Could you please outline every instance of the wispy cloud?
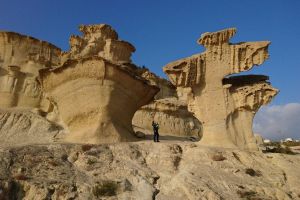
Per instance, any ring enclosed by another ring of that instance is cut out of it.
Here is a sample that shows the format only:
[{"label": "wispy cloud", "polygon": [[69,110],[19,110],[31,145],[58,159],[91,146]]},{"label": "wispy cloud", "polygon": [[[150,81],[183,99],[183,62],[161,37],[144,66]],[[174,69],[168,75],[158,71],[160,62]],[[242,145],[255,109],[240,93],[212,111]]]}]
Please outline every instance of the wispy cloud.
[{"label": "wispy cloud", "polygon": [[300,139],[300,103],[289,103],[285,105],[275,105],[262,107],[255,117],[253,127],[255,133],[259,133],[265,138],[276,140],[283,139],[289,137],[296,139]]}]

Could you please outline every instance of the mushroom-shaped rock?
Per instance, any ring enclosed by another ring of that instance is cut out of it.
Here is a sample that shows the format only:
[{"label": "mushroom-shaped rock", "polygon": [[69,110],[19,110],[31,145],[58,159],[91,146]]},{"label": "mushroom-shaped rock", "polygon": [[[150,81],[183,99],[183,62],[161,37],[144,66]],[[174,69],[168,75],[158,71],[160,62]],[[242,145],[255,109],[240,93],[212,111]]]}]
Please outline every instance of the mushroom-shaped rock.
[{"label": "mushroom-shaped rock", "polygon": [[[116,58],[101,57],[101,41],[107,44],[112,40],[116,40],[117,36],[107,26],[100,26],[94,25],[84,29],[84,33],[86,37],[83,38],[84,43],[89,44],[88,38],[97,38],[93,45],[95,51],[91,51],[83,54],[87,47],[80,48],[76,55],[72,51],[66,53],[71,56],[65,61],[63,65],[53,70],[40,70],[42,87],[50,101],[57,107],[60,117],[70,131],[65,141],[76,142],[99,143],[106,143],[124,141],[134,141],[135,137],[133,131],[131,122],[134,114],[140,107],[150,102],[159,90],[156,86],[151,85],[144,79],[135,72],[136,68],[133,64],[129,63],[125,64],[120,64]],[[104,27],[109,30],[109,34],[98,33]],[[116,52],[121,53],[118,48],[114,48]]]},{"label": "mushroom-shaped rock", "polygon": [[42,92],[39,84],[37,80],[39,70],[45,68],[52,66],[59,65],[61,50],[55,46],[47,42],[43,41],[27,36],[12,32],[0,32],[0,108],[20,107],[39,108],[42,98]]},{"label": "mushroom-shaped rock", "polygon": [[266,41],[254,42],[249,42],[234,44],[229,43],[229,39],[236,33],[236,28],[230,28],[216,32],[202,34],[198,42],[206,47],[206,51],[168,64],[164,67],[164,71],[175,86],[182,87],[191,88],[193,98],[189,98],[188,107],[203,125],[203,136],[200,142],[207,145],[227,147],[237,147],[251,149],[257,149],[252,130],[252,120],[259,107],[269,102],[279,91],[274,88],[261,76],[252,76],[227,79],[225,77],[232,74],[250,70],[253,66],[262,64],[268,57],[268,47],[270,42]]}]

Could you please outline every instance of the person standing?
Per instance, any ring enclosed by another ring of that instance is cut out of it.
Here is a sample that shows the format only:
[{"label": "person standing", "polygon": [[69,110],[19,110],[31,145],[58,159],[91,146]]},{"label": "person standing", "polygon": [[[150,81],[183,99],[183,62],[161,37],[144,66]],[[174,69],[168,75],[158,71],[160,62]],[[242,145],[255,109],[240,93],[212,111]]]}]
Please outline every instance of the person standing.
[{"label": "person standing", "polygon": [[159,139],[159,134],[158,130],[159,128],[159,124],[153,121],[152,124],[154,135],[154,142],[160,142]]}]

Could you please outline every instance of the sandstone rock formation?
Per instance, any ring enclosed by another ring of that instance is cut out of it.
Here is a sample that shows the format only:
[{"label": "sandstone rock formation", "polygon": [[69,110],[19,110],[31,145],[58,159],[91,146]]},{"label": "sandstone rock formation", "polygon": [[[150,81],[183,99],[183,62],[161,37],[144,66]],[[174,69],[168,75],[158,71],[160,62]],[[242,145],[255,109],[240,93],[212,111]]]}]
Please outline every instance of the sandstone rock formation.
[{"label": "sandstone rock formation", "polygon": [[59,65],[61,50],[48,42],[41,41],[31,37],[12,32],[0,32],[0,108],[22,107],[35,108],[39,108],[42,100],[43,94],[41,90],[40,85],[37,81],[38,71],[41,69]]},{"label": "sandstone rock formation", "polygon": [[[292,155],[246,151],[242,149],[231,149],[220,147],[210,147],[189,141],[182,142],[163,140],[159,143],[146,141],[111,144],[73,144],[68,142],[83,143],[94,143],[128,141],[135,141],[131,123],[139,124],[148,130],[152,120],[161,122],[161,132],[171,132],[177,135],[202,135],[202,122],[204,127],[203,144],[255,149],[255,140],[252,133],[252,118],[261,105],[268,103],[278,91],[271,87],[266,76],[251,75],[228,77],[228,75],[249,69],[254,65],[261,64],[267,57],[268,42],[229,44],[229,39],[236,30],[230,29],[214,33],[206,33],[198,40],[208,49],[204,53],[169,64],[165,69],[175,87],[166,80],[159,78],[149,71],[136,67],[130,60],[130,56],[134,49],[129,43],[119,40],[116,32],[108,25],[80,26],[84,37],[72,36],[70,40],[71,48],[69,52],[61,53],[59,49],[48,43],[14,33],[0,32],[0,199],[109,199],[158,200],[205,199],[209,200],[234,199],[268,199],[289,200],[300,199],[299,180],[300,154]],[[187,111],[187,106],[201,122],[201,123]],[[144,137],[142,132],[139,137]]]},{"label": "sandstone rock formation", "polygon": [[159,77],[150,71],[146,68],[140,68],[139,71],[140,75],[151,82],[154,85],[158,86],[160,90],[156,95],[154,101],[140,108],[135,114],[132,122],[136,130],[142,131],[153,135],[152,121],[158,122],[160,125],[160,135],[179,136],[192,136],[198,138],[202,137],[201,130],[202,130],[200,122],[187,110],[187,100],[183,97],[185,93],[180,92],[167,80]]},{"label": "sandstone rock formation", "polygon": [[174,98],[163,98],[165,99],[155,100],[154,102],[144,106],[139,110],[135,114],[132,122],[135,127],[147,130],[152,134],[152,121],[158,122],[160,126],[160,130],[159,131],[161,135],[182,136],[192,136],[198,138],[202,137],[202,128],[200,123],[187,109],[187,105],[183,102],[178,101],[178,99]]},{"label": "sandstone rock formation", "polygon": [[139,75],[137,71],[137,67],[131,63],[130,58],[131,53],[135,50],[133,46],[126,42],[119,40],[116,32],[109,25],[90,25],[88,26],[80,26],[80,29],[83,33],[83,37],[76,36],[72,36],[70,40],[71,51],[63,53],[62,65],[52,70],[48,69],[40,70],[40,77],[43,89],[49,100],[57,110],[59,116],[70,132],[65,140],[73,142],[102,143],[124,141],[135,141],[131,124],[134,113],[142,106],[150,102],[159,90],[156,86],[150,85],[148,81]]},{"label": "sandstone rock formation", "polygon": [[227,77],[230,75],[250,70],[253,66],[260,65],[268,58],[268,47],[270,42],[266,41],[256,42],[249,42],[234,44],[229,43],[230,38],[236,33],[236,29],[232,28],[216,32],[202,34],[198,42],[206,48],[205,52],[170,63],[164,67],[164,71],[168,76],[172,84],[180,88],[186,88],[192,92],[188,97],[188,108],[192,112],[203,125],[203,136],[201,143],[208,145],[245,148],[250,149],[256,149],[257,147],[252,131],[252,123],[253,117],[261,105],[267,104],[278,91],[269,84],[266,77],[252,75],[252,76]]}]

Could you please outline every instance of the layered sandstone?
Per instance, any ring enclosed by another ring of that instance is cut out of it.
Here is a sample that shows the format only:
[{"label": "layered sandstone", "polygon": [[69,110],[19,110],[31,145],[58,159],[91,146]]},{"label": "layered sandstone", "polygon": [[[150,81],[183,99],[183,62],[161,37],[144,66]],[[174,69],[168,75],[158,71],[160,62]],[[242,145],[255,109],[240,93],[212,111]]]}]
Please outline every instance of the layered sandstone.
[{"label": "layered sandstone", "polygon": [[216,32],[202,34],[198,42],[206,48],[205,52],[170,63],[164,67],[164,70],[173,84],[180,88],[186,88],[191,93],[188,95],[188,108],[199,120],[203,125],[203,136],[201,143],[208,145],[234,147],[238,146],[242,148],[253,149],[257,148],[252,130],[252,122],[254,115],[261,105],[267,104],[277,94],[278,90],[272,87],[268,81],[260,76],[233,77],[225,78],[230,75],[250,70],[253,66],[260,65],[268,58],[268,51],[269,41],[253,42],[249,42],[234,44],[229,43],[230,38],[236,33],[236,29],[232,28]]},{"label": "layered sandstone", "polygon": [[160,126],[160,135],[179,136],[192,136],[198,138],[202,136],[201,129],[201,125],[199,121],[188,111],[187,106],[187,102],[185,98],[184,99],[186,93],[178,90],[169,81],[158,76],[148,70],[148,69],[144,67],[139,69],[139,74],[143,77],[148,80],[154,85],[158,86],[160,90],[155,96],[155,100],[149,104],[142,107],[135,113],[132,123],[135,128],[135,130],[147,132],[152,134],[152,121],[158,122]]},{"label": "layered sandstone", "polygon": [[135,50],[133,46],[126,42],[119,40],[116,32],[109,25],[90,25],[88,26],[81,26],[80,29],[83,33],[83,37],[76,36],[72,36],[70,40],[71,51],[63,53],[63,64],[53,70],[44,69],[40,71],[42,86],[49,100],[57,109],[57,113],[70,132],[66,140],[73,142],[99,143],[125,141],[135,141],[131,124],[134,113],[142,106],[150,102],[159,90],[156,86],[150,85],[147,80],[142,77],[136,72],[137,67],[131,63],[130,58],[131,53]]},{"label": "layered sandstone", "polygon": [[135,127],[147,130],[152,133],[152,121],[158,122],[160,126],[159,132],[161,135],[184,136],[192,136],[198,138],[202,137],[202,130],[200,122],[188,111],[187,106],[184,102],[180,102],[177,98],[163,98],[155,101],[149,104],[144,106],[135,113],[134,117],[132,122]]},{"label": "layered sandstone", "polygon": [[12,32],[0,32],[0,108],[22,107],[35,108],[40,108],[43,95],[40,85],[37,80],[39,70],[41,69],[59,65],[61,50],[50,43],[16,33]]}]

